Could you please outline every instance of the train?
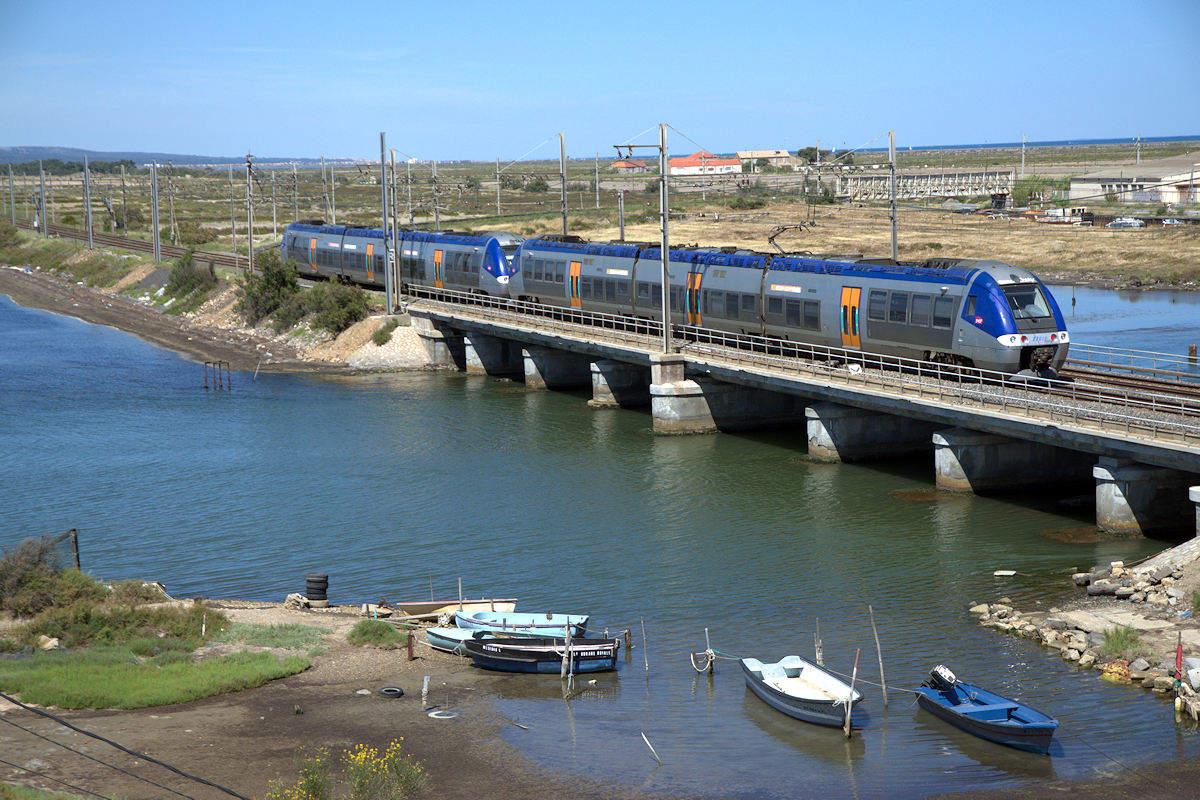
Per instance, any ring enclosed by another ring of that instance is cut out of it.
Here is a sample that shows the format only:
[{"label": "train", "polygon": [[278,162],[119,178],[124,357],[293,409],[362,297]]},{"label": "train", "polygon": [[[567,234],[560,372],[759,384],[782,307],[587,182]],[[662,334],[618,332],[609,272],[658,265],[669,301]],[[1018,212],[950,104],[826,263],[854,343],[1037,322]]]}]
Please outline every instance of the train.
[{"label": "train", "polygon": [[[940,258],[909,262],[852,255],[824,257],[693,246],[670,248],[668,293],[673,324],[995,371],[1023,377],[1054,378],[1068,356],[1069,332],[1053,295],[1035,273],[995,260]],[[661,249],[650,243],[590,242],[574,236],[554,235],[526,239],[508,232],[463,233],[398,231],[401,289],[413,285],[457,290],[638,319],[658,320],[662,309]],[[284,233],[281,256],[294,260],[301,275],[317,275],[377,287],[383,286],[383,232],[378,229],[325,225],[314,221],[291,223]]]}]

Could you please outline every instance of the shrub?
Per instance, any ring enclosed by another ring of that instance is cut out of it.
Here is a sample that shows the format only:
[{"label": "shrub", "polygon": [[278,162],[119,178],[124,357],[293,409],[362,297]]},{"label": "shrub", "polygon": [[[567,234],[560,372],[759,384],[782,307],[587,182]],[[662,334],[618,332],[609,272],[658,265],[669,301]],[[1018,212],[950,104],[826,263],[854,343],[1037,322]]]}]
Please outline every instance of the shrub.
[{"label": "shrub", "polygon": [[[195,246],[211,241],[214,237],[214,232],[204,227],[198,222],[191,220],[186,220],[175,223],[178,235],[177,243],[184,246]],[[170,227],[164,227],[160,233],[161,241],[170,241]]]},{"label": "shrub", "polygon": [[184,255],[177,260],[172,268],[166,287],[166,293],[175,297],[184,297],[194,292],[201,292],[206,293],[216,286],[218,282],[215,271],[211,265],[203,266],[196,264],[194,260],[194,251],[189,249]]},{"label": "shrub", "polygon": [[1141,644],[1137,630],[1129,626],[1118,626],[1105,630],[1102,650],[1105,656],[1112,658],[1122,658],[1131,661],[1140,656],[1146,656],[1153,655],[1153,651]]},{"label": "shrub", "polygon": [[299,291],[299,278],[293,261],[281,262],[277,251],[271,250],[260,255],[255,261],[260,273],[241,277],[239,282],[238,299],[235,309],[249,325],[254,325],[281,307],[288,299]]},{"label": "shrub", "polygon": [[369,646],[387,649],[399,647],[407,643],[407,635],[401,633],[394,627],[386,621],[375,619],[364,619],[355,624],[347,636],[347,641],[353,646]]},{"label": "shrub", "polygon": [[766,205],[766,201],[760,198],[752,197],[735,196],[729,200],[728,207],[732,209],[736,209],[740,210],[760,208]]},{"label": "shrub", "polygon": [[524,188],[528,192],[540,193],[549,191],[549,186],[546,180],[542,178],[535,178],[527,183]]},{"label": "shrub", "polygon": [[8,222],[0,222],[0,248],[7,248],[19,244],[20,240],[18,229]]},{"label": "shrub", "polygon": [[391,340],[393,332],[399,326],[399,321],[394,318],[389,318],[385,323],[372,334],[372,340],[376,345],[381,347],[387,344]]},{"label": "shrub", "polygon": [[7,609],[20,616],[30,616],[53,604],[54,596],[53,586],[57,575],[61,572],[60,555],[55,539],[48,536],[37,538],[26,538],[11,549],[7,549],[0,561],[0,609]]},{"label": "shrub", "polygon": [[369,310],[369,300],[362,288],[334,283],[325,283],[314,286],[307,296],[307,305],[312,318],[311,323],[315,329],[324,330],[335,335],[366,317]]}]

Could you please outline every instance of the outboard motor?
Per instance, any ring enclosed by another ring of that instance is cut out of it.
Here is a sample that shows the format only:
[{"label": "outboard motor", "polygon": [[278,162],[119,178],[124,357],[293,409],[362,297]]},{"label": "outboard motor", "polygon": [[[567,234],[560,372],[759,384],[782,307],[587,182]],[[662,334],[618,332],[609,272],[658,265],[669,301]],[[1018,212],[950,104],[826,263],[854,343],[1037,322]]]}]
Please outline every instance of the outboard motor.
[{"label": "outboard motor", "polygon": [[945,666],[939,664],[932,669],[930,673],[930,677],[927,681],[928,687],[944,692],[952,692],[957,680],[956,676]]}]

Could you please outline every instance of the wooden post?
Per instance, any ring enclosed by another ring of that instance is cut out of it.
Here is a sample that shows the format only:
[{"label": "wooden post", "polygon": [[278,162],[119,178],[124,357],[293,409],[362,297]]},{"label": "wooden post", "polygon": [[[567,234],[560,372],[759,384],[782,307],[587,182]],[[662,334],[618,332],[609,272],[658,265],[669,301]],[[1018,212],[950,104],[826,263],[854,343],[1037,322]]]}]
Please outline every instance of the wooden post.
[{"label": "wooden post", "polygon": [[843,730],[846,738],[851,738],[851,713],[853,702],[854,685],[856,681],[856,677],[861,649],[856,650],[856,657],[852,674],[852,680],[850,686],[850,691],[846,699],[846,712]]},{"label": "wooden post", "polygon": [[415,660],[414,649],[414,629],[411,628],[406,632],[407,636],[407,660],[411,661]]},{"label": "wooden post", "polygon": [[884,670],[881,651],[873,614],[873,608],[869,604],[868,608],[879,661],[880,671],[880,682],[882,689],[884,705],[886,709],[888,703],[886,681],[884,675]]},{"label": "wooden post", "polygon": [[68,533],[71,540],[73,556],[74,567],[77,571],[81,571],[80,561],[78,539],[77,528],[71,528]]},{"label": "wooden post", "polygon": [[643,635],[643,652],[645,665],[645,669],[648,675],[649,668],[648,665],[648,646],[644,622],[644,616],[641,620],[641,624]]},{"label": "wooden post", "polygon": [[818,666],[823,666],[823,661],[822,644],[819,629],[819,618],[816,618],[816,629],[814,633],[815,659]]}]

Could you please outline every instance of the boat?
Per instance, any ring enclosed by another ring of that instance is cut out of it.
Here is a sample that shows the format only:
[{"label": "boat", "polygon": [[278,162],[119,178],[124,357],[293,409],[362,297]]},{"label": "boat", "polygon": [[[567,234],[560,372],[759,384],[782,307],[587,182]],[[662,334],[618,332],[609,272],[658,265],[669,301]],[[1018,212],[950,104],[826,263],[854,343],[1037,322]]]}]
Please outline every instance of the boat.
[{"label": "boat", "polygon": [[462,629],[454,627],[431,627],[426,629],[426,640],[431,647],[438,650],[459,655],[467,655],[463,644],[465,640],[473,637],[484,638],[491,638],[495,635],[490,632],[485,631]]},{"label": "boat", "polygon": [[453,613],[461,609],[465,611],[486,611],[511,612],[515,610],[517,599],[513,598],[495,599],[489,598],[484,598],[476,600],[447,600],[411,601],[395,602],[390,604],[406,616],[412,616],[433,615],[443,613]]},{"label": "boat", "polygon": [[[500,637],[487,639],[468,638],[463,641],[464,648],[476,666],[493,670],[526,673],[560,673],[568,647],[565,639],[554,637]],[[620,642],[617,638],[580,638],[571,638],[569,651],[572,673],[615,671]]]},{"label": "boat", "polygon": [[455,625],[460,628],[474,630],[486,630],[508,635],[530,635],[544,637],[564,638],[567,634],[567,627],[570,626],[572,636],[582,636],[586,634],[586,627],[589,619],[588,615],[570,614],[477,611],[455,611]]},{"label": "boat", "polygon": [[928,680],[916,689],[920,707],[959,728],[980,738],[1026,751],[1043,754],[1047,753],[1058,724],[1056,720],[1037,710],[1011,699],[958,680],[952,672],[943,665],[938,665],[932,669]]},{"label": "boat", "polygon": [[845,723],[848,703],[852,706],[862,699],[862,694],[824,668],[797,655],[790,655],[774,663],[765,663],[753,658],[742,659],[741,663],[747,686],[761,699],[776,710],[800,720],[820,725],[841,726]]}]

